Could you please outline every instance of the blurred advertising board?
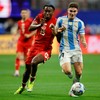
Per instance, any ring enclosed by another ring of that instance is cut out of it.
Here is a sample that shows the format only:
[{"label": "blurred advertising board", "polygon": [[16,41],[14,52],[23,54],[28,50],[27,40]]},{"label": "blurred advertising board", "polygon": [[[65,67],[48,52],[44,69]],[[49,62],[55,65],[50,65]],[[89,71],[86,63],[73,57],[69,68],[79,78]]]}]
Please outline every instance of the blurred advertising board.
[{"label": "blurred advertising board", "polygon": [[[16,46],[17,40],[15,36],[13,35],[0,35],[0,55],[3,54],[15,54],[16,52]],[[59,45],[56,40],[56,37],[53,42],[53,48],[52,53],[54,54],[58,54],[59,46]]]},{"label": "blurred advertising board", "polygon": [[[16,44],[17,40],[15,39],[13,35],[0,35],[0,54],[15,54],[16,52]],[[81,46],[83,54],[100,54],[100,36],[99,35],[95,36],[97,35],[94,36],[88,35],[86,37],[87,44],[87,48],[85,48],[87,49],[83,48],[82,43]],[[59,52],[59,43],[58,45],[57,41],[55,37],[53,43],[53,48],[52,53],[54,54],[58,54]]]},{"label": "blurred advertising board", "polygon": [[88,35],[86,37],[87,44],[87,48],[83,48],[82,44],[81,46],[83,54],[100,54],[100,35],[96,35],[92,36]]},{"label": "blurred advertising board", "polygon": [[11,14],[11,1],[9,0],[0,0],[0,18],[6,18],[10,16]]},{"label": "blurred advertising board", "polygon": [[15,54],[16,50],[16,41],[13,37],[13,35],[0,35],[0,54]]}]

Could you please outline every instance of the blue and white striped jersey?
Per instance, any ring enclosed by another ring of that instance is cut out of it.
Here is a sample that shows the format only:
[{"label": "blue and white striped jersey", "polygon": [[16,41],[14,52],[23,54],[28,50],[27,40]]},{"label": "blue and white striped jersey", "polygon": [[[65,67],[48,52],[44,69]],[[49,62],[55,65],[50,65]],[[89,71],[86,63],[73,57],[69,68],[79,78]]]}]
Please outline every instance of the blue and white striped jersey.
[{"label": "blue and white striped jersey", "polygon": [[72,20],[69,20],[67,16],[64,16],[60,17],[57,19],[56,26],[54,27],[58,28],[62,26],[62,25],[67,29],[61,33],[62,35],[61,34],[60,47],[60,51],[64,50],[62,49],[69,50],[80,50],[79,39],[78,38],[78,34],[85,34],[85,32],[84,27],[85,29],[84,22],[83,21],[76,17]]}]

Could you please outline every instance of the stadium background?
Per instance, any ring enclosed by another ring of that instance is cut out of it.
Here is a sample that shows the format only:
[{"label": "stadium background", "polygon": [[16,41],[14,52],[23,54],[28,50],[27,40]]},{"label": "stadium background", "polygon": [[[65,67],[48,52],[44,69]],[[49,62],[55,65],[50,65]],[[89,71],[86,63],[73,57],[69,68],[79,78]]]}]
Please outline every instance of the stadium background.
[{"label": "stadium background", "polygon": [[[15,54],[15,44],[16,44],[14,39],[14,35],[16,28],[16,23],[20,18],[20,12],[22,8],[27,8],[31,10],[31,15],[34,19],[36,15],[42,11],[42,5],[47,4],[49,3],[54,5],[56,8],[54,15],[58,18],[58,17],[66,14],[67,4],[72,0],[63,0],[60,2],[61,0],[0,0],[0,54]],[[100,53],[100,19],[100,5],[99,7],[100,1],[98,0],[75,0],[79,2],[80,6],[79,14],[77,16],[84,21],[86,27],[85,29],[86,33],[86,37],[88,45],[87,50],[85,50],[82,48],[84,54],[91,54]],[[53,54],[58,54],[58,45],[55,38],[54,42],[53,47]]]},{"label": "stadium background", "polygon": [[100,0],[0,0],[0,99],[3,100],[13,100],[11,99],[20,100],[45,100],[49,99],[56,100],[73,100],[73,98],[71,98],[66,94],[69,90],[72,83],[72,81],[67,78],[63,74],[59,65],[58,54],[59,45],[56,40],[57,39],[54,39],[53,48],[53,55],[50,60],[45,63],[47,64],[42,64],[40,68],[39,69],[37,76],[36,85],[34,88],[34,92],[30,94],[26,92],[21,95],[14,96],[13,94],[20,84],[22,76],[24,71],[24,67],[20,67],[20,77],[17,78],[13,77],[14,69],[15,56],[16,42],[17,40],[15,36],[16,28],[16,23],[20,18],[20,12],[22,8],[27,8],[31,10],[31,16],[34,18],[38,13],[42,11],[42,6],[45,4],[53,4],[56,8],[55,14],[54,14],[58,19],[58,17],[66,14],[67,5],[68,5],[70,1],[75,1],[79,2],[80,6],[78,17],[84,21],[86,28],[85,27],[86,34],[86,38],[88,45],[87,49],[83,49],[83,46],[82,48],[84,60],[84,68],[82,80],[86,88],[86,92],[85,93],[82,97],[78,98],[78,100],[89,100],[100,100],[100,77],[99,79],[100,73]]}]

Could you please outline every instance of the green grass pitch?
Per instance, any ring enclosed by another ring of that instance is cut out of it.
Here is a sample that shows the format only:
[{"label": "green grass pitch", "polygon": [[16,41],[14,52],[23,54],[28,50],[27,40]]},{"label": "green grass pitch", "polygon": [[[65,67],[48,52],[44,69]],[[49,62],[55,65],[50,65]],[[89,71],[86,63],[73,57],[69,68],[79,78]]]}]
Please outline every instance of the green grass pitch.
[{"label": "green grass pitch", "polygon": [[14,69],[15,55],[0,55],[0,100],[75,100],[73,99],[82,100],[100,100],[100,55],[84,55],[84,64],[83,75],[81,81],[85,86],[86,90],[84,94],[81,96],[77,98],[73,98],[68,96],[68,92],[71,86],[72,82],[67,76],[62,73],[61,68],[59,65],[58,56],[56,55],[52,55],[51,59],[49,60],[44,64],[39,65],[39,66],[36,79],[35,82],[34,90],[30,93],[31,92],[24,91],[22,94],[14,95],[14,93],[18,88],[21,84],[22,77],[24,70],[24,66],[21,66],[20,71],[20,77],[15,77],[13,76],[14,72]]}]

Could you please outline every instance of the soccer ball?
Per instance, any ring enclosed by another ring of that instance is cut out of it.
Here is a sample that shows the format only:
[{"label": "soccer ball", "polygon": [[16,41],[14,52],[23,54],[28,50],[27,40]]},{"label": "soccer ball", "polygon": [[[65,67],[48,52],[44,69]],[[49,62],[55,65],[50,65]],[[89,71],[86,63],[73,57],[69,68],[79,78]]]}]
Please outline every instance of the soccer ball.
[{"label": "soccer ball", "polygon": [[80,96],[85,92],[85,88],[83,84],[79,82],[77,82],[73,84],[71,88],[74,95]]}]

